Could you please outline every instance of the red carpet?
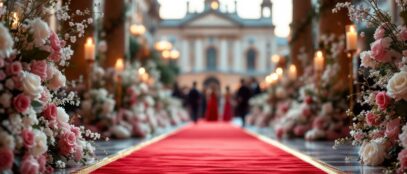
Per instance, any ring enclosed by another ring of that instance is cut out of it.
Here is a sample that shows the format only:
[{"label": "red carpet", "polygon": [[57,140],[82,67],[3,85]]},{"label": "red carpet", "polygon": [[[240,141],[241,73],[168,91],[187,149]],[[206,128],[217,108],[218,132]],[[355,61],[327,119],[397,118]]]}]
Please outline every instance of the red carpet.
[{"label": "red carpet", "polygon": [[309,174],[326,173],[321,170],[306,162],[278,148],[263,142],[252,136],[246,133],[239,128],[226,123],[208,123],[202,122],[197,125],[191,125],[184,128],[178,132],[160,141],[145,147],[128,156],[122,158],[98,169],[93,173],[116,173],[120,174],[129,173],[144,173],[148,174],[161,173],[226,173],[235,174],[240,173],[244,174],[255,173],[280,173],[289,174],[294,173]]}]

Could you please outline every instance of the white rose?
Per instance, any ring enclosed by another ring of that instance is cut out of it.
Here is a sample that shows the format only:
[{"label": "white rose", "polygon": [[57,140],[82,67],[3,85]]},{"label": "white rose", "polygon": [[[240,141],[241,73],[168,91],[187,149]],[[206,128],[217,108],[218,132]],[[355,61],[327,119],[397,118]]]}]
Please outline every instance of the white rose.
[{"label": "white rose", "polygon": [[47,86],[52,90],[58,90],[60,88],[65,86],[66,84],[66,77],[58,70],[57,69],[54,73],[54,75],[49,81]]},{"label": "white rose", "polygon": [[109,98],[105,100],[103,104],[102,111],[103,114],[107,114],[112,112],[114,108],[115,104],[115,101],[112,99]]},{"label": "white rose", "polygon": [[316,140],[322,138],[326,137],[325,136],[325,132],[319,129],[315,128],[312,129],[306,132],[305,137],[306,140]]},{"label": "white rose", "polygon": [[14,42],[12,37],[9,32],[9,30],[2,24],[4,23],[0,23],[0,57],[9,57],[13,50],[13,48]]},{"label": "white rose", "polygon": [[50,30],[47,23],[43,21],[39,18],[35,18],[37,19],[32,20],[30,25],[31,27],[30,31],[33,35],[34,43],[37,47],[39,47],[45,44],[47,39],[50,37]]},{"label": "white rose", "polygon": [[153,98],[150,96],[146,96],[145,98],[145,102],[150,106],[154,106],[155,102]]},{"label": "white rose", "polygon": [[30,150],[31,154],[36,157],[37,157],[43,154],[47,151],[48,148],[47,143],[47,136],[41,131],[37,129],[35,129],[33,130],[34,136],[34,145]]},{"label": "white rose", "polygon": [[365,51],[361,53],[360,52],[361,63],[361,67],[371,68],[375,68],[377,65],[377,64],[373,58],[371,56],[371,52],[369,51]]},{"label": "white rose", "polygon": [[395,73],[391,79],[389,81],[387,85],[387,91],[389,95],[397,100],[402,99],[407,101],[407,72],[403,71],[402,71],[398,73]]},{"label": "white rose", "polygon": [[14,149],[16,145],[14,137],[3,131],[0,131],[0,147],[4,147],[5,146],[11,149]]},{"label": "white rose", "polygon": [[407,125],[404,125],[402,128],[402,132],[399,136],[400,144],[405,148],[407,148]]},{"label": "white rose", "polygon": [[58,107],[57,110],[57,120],[60,122],[67,123],[69,120],[69,116],[66,112],[64,108],[60,107]]},{"label": "white rose", "polygon": [[12,96],[10,93],[3,93],[0,97],[0,104],[5,108],[9,108],[11,104],[11,100]]},{"label": "white rose", "polygon": [[123,139],[128,138],[132,135],[131,134],[130,130],[129,130],[123,126],[119,125],[115,126],[111,129],[112,134],[116,137],[120,139]]},{"label": "white rose", "polygon": [[322,105],[321,114],[324,116],[328,116],[328,114],[332,113],[334,109],[333,110],[333,106],[331,102],[327,102],[329,103],[326,103]]},{"label": "white rose", "polygon": [[364,142],[359,151],[359,154],[363,163],[364,164],[368,165],[375,166],[382,164],[385,158],[386,154],[385,147],[381,140],[379,139],[368,142]]},{"label": "white rose", "polygon": [[42,85],[41,84],[41,78],[38,76],[34,74],[27,72],[23,72],[22,75],[22,86],[23,90],[26,94],[35,98],[39,98],[44,90]]},{"label": "white rose", "polygon": [[56,72],[57,70],[58,72],[57,68],[56,68],[54,63],[48,63],[47,68],[47,80],[49,80],[53,77]]}]

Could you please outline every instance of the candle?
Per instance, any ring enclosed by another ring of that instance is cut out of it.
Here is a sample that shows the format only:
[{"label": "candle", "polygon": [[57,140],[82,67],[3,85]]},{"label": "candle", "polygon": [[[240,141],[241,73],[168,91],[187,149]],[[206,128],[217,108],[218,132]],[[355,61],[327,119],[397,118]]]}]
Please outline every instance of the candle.
[{"label": "candle", "polygon": [[350,25],[345,28],[347,28],[346,35],[346,47],[347,51],[353,51],[357,50],[357,32],[354,25]]},{"label": "candle", "polygon": [[171,50],[170,54],[170,58],[173,59],[178,59],[180,55],[179,51],[175,49],[174,49],[172,50]]},{"label": "candle", "polygon": [[315,53],[314,62],[314,69],[317,71],[322,71],[324,67],[324,59],[322,51],[318,50],[320,51],[318,51]]},{"label": "candle", "polygon": [[270,76],[271,83],[269,84],[273,85],[276,84],[279,78],[279,75],[276,73],[272,73]]},{"label": "candle", "polygon": [[134,24],[130,26],[130,31],[133,35],[137,36],[142,35],[144,34],[146,30],[144,26],[142,25],[140,25]]},{"label": "candle", "polygon": [[295,65],[293,64],[292,63],[289,67],[289,70],[288,75],[290,80],[296,80],[297,76],[297,69]]},{"label": "candle", "polygon": [[94,45],[93,40],[90,36],[89,38],[87,38],[85,45],[85,59],[89,61],[94,61],[95,57],[95,43]]},{"label": "candle", "polygon": [[277,74],[279,79],[281,79],[283,75],[283,69],[280,67],[279,66],[276,70],[276,74]]},{"label": "candle", "polygon": [[115,66],[115,70],[120,73],[124,71],[124,63],[122,58],[120,58],[116,60]]},{"label": "candle", "polygon": [[16,12],[13,12],[13,19],[11,28],[13,29],[17,29],[19,24],[19,18]]}]

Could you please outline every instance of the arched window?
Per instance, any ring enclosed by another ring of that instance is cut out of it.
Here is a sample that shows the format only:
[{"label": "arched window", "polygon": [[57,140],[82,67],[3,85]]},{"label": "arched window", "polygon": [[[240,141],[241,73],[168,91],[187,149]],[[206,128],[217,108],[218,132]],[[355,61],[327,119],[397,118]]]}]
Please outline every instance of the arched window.
[{"label": "arched window", "polygon": [[251,48],[247,51],[246,55],[247,69],[248,71],[252,71],[256,70],[256,60],[257,54],[255,49]]},{"label": "arched window", "polygon": [[217,50],[213,47],[211,47],[206,50],[206,57],[207,55],[206,60],[207,70],[216,70],[217,66]]}]

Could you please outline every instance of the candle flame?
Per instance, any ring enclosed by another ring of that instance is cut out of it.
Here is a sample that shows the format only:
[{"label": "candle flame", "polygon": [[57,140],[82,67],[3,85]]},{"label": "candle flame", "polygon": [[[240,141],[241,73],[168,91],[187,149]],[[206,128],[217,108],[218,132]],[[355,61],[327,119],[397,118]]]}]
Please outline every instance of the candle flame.
[{"label": "candle flame", "polygon": [[124,70],[124,62],[122,58],[120,58],[116,60],[115,67],[116,71],[121,72]]},{"label": "candle flame", "polygon": [[276,73],[278,76],[282,76],[283,74],[283,69],[280,67],[276,69]]},{"label": "candle flame", "polygon": [[86,45],[92,45],[93,43],[93,39],[90,37],[88,37],[86,41]]}]

